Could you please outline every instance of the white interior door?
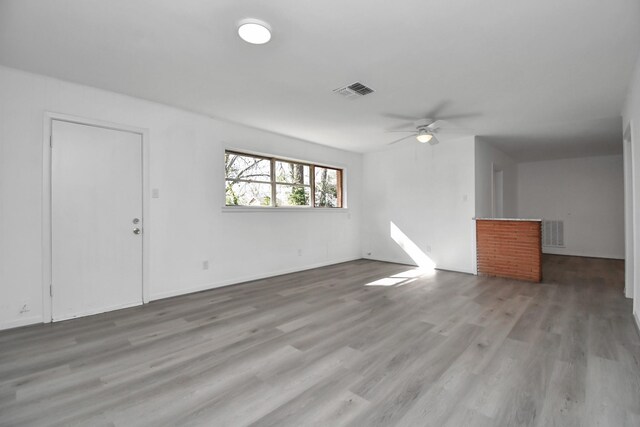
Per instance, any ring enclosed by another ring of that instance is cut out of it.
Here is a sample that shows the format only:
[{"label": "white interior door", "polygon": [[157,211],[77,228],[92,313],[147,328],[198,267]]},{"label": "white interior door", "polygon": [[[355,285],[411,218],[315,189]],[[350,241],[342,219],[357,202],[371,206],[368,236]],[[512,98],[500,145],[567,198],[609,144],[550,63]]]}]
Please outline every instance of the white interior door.
[{"label": "white interior door", "polygon": [[62,121],[52,120],[52,174],[51,178],[52,264],[52,317],[54,321],[98,313],[142,304],[142,234],[136,234],[142,227],[142,136],[134,133]]}]

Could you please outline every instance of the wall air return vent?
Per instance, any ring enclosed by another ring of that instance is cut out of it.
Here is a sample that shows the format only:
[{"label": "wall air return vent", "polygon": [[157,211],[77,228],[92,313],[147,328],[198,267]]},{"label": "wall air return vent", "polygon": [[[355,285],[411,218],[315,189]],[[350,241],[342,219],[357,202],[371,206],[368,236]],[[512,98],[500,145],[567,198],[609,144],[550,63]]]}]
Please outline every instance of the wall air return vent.
[{"label": "wall air return vent", "polygon": [[338,88],[332,91],[346,98],[355,98],[363,96],[374,92],[374,90],[366,86],[359,82],[354,83],[344,87]]},{"label": "wall air return vent", "polygon": [[542,235],[542,246],[547,247],[565,248],[564,237],[564,225],[563,221],[559,220],[544,220],[542,226],[543,224]]}]

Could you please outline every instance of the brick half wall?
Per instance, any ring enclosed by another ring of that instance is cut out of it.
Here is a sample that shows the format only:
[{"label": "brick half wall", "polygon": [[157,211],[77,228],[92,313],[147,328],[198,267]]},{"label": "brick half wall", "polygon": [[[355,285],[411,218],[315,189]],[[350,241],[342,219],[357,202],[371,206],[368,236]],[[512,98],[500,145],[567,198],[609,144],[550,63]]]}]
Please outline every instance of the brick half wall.
[{"label": "brick half wall", "polygon": [[479,275],[501,277],[537,282],[542,281],[541,221],[480,220],[476,219],[477,263]]}]

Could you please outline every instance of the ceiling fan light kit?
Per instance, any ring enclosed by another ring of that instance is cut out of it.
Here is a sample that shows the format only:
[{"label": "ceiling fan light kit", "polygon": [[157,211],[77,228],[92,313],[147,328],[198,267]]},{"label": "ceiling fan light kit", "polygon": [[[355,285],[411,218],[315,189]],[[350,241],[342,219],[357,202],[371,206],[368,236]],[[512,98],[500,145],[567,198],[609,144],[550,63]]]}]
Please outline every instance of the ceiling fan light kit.
[{"label": "ceiling fan light kit", "polygon": [[403,132],[412,133],[410,135],[389,143],[391,145],[412,137],[415,137],[418,142],[423,143],[428,143],[431,145],[436,145],[439,141],[435,136],[436,133],[440,131],[440,129],[444,123],[442,120],[436,120],[428,118],[419,119],[414,122],[415,130],[408,130],[390,131],[393,132]]},{"label": "ceiling fan light kit", "polygon": [[430,141],[433,137],[432,135],[425,130],[423,129],[421,129],[416,136],[416,138],[419,142],[424,143],[426,143]]}]

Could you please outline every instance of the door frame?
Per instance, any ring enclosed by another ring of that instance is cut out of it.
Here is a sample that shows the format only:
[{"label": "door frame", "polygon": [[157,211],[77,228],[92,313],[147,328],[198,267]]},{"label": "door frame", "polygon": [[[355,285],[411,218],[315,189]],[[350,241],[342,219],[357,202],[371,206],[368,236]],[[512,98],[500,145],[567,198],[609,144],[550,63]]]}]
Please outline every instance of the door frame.
[{"label": "door frame", "polygon": [[146,305],[150,300],[150,290],[149,286],[150,270],[150,214],[150,156],[149,133],[148,129],[94,119],[53,112],[45,112],[43,128],[43,158],[42,225],[42,285],[43,307],[43,323],[49,323],[53,321],[51,288],[52,284],[52,186],[52,158],[51,145],[53,121],[60,121],[132,133],[140,135],[142,140],[142,212],[143,222],[142,245],[142,302]]},{"label": "door frame", "polygon": [[638,225],[636,215],[635,177],[634,156],[635,149],[633,145],[633,122],[630,120],[625,126],[623,122],[623,155],[624,185],[625,241],[625,287],[624,292],[626,297],[631,299],[635,297],[634,290],[637,273],[633,262],[637,255],[639,248],[635,236]]}]

